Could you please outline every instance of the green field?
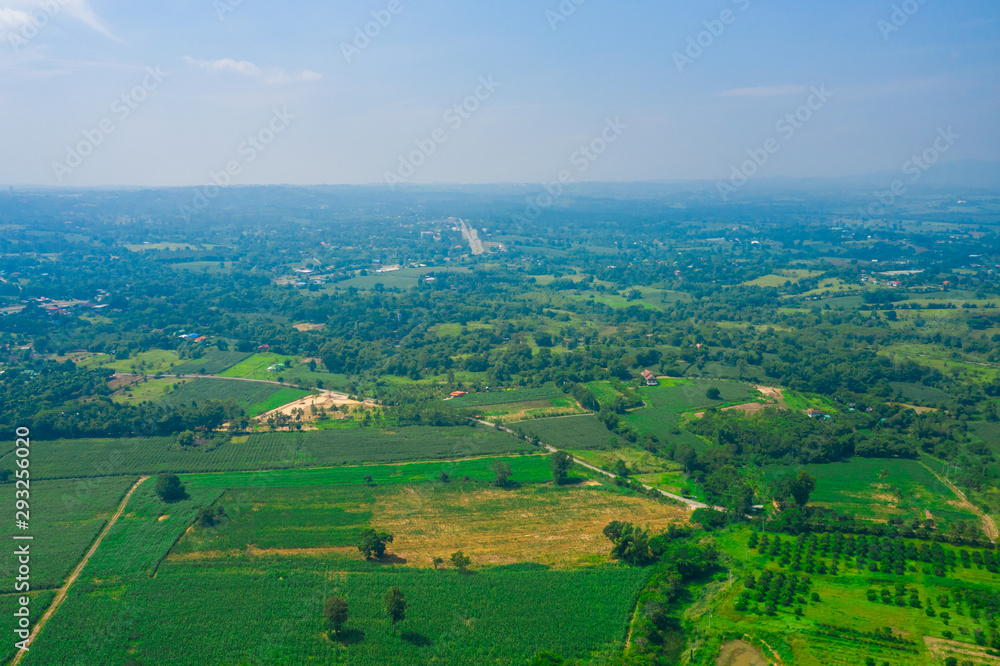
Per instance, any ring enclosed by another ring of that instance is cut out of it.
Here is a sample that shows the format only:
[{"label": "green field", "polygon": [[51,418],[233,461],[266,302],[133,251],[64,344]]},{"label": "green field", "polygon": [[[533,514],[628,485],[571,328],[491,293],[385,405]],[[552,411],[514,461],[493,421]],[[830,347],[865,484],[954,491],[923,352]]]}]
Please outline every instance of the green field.
[{"label": "green field", "polygon": [[543,443],[548,444],[560,449],[602,449],[609,448],[613,434],[595,417],[591,415],[581,415],[581,416],[541,419],[519,422],[513,427],[540,439]]},{"label": "green field", "polygon": [[175,385],[180,385],[193,380],[186,380],[169,377],[168,378],[150,379],[123,387],[112,396],[112,400],[119,403],[127,403],[136,404],[147,401],[152,402],[160,401]]},{"label": "green field", "polygon": [[[217,562],[163,563],[154,579],[142,576],[79,586],[33,647],[24,664],[64,663],[85,658],[87,663],[124,664],[129,657],[160,666],[199,664],[347,663],[372,666],[426,664],[524,664],[540,648],[580,657],[593,655],[606,660],[620,651],[634,603],[646,579],[646,571],[610,566],[563,572],[530,565],[492,568],[465,575],[456,572],[371,566],[359,571],[344,570],[336,557],[311,559],[228,559]],[[331,643],[324,634],[321,610],[324,598],[337,592],[348,600],[351,617],[339,642]],[[381,599],[390,586],[400,586],[408,600],[407,616],[393,636]]]},{"label": "green field", "polygon": [[200,403],[209,400],[233,400],[243,407],[247,415],[253,417],[310,395],[308,391],[270,384],[219,379],[199,378],[185,383],[178,388],[166,394],[160,402],[175,407],[183,404]]},{"label": "green field", "polygon": [[[894,517],[926,519],[928,512],[935,521],[946,525],[957,520],[978,522],[976,516],[952,504],[956,499],[953,493],[919,462],[911,460],[889,459],[872,459],[856,457],[846,462],[798,466],[765,466],[765,474],[768,479],[773,479],[780,475],[805,470],[816,478],[816,489],[811,498],[810,503],[867,519],[885,520]],[[883,469],[888,473],[884,481],[878,478]]]},{"label": "green field", "polygon": [[119,372],[132,372],[152,374],[171,372],[173,367],[182,363],[178,356],[176,351],[155,349],[135,354],[128,359],[114,360],[108,355],[99,355],[82,362],[80,365],[84,367],[106,367]]},{"label": "green field", "polygon": [[897,382],[890,382],[890,386],[894,392],[902,396],[903,401],[920,405],[939,406],[951,401],[951,397],[945,392],[935,388],[913,383]]},{"label": "green field", "polygon": [[457,407],[467,407],[488,406],[533,401],[548,400],[565,396],[564,392],[552,387],[520,389],[469,394],[449,401],[450,405]]},{"label": "green field", "polygon": [[248,353],[212,350],[207,352],[200,358],[188,360],[170,369],[169,374],[218,374],[242,361],[250,356]]},{"label": "green field", "polygon": [[[135,477],[107,477],[91,479],[43,481],[32,480],[30,487],[30,530],[26,532],[14,529],[13,518],[0,524],[0,538],[7,544],[13,544],[12,537],[16,534],[32,535],[31,580],[32,589],[38,590],[59,587],[93,542],[127,491],[135,481]],[[14,591],[14,547],[10,545],[0,564],[11,574],[0,577],[0,594]],[[14,488],[12,483],[6,487],[13,507]]]},{"label": "green field", "polygon": [[[964,589],[995,594],[999,576],[984,571],[981,565],[964,566],[958,556],[962,549],[944,546],[941,552],[943,567],[906,556],[903,574],[894,573],[892,540],[879,540],[877,549],[870,549],[875,537],[867,537],[865,549],[821,545],[829,535],[802,535],[802,546],[796,545],[796,538],[782,535],[781,555],[771,555],[775,535],[768,535],[771,543],[763,553],[747,546],[749,531],[744,529],[721,538],[721,545],[735,563],[731,588],[722,580],[702,588],[698,600],[685,616],[692,630],[707,633],[708,640],[699,644],[693,664],[715,664],[715,655],[723,642],[746,636],[757,649],[770,656],[776,654],[787,664],[810,666],[852,666],[873,658],[876,664],[918,665],[943,663],[943,657],[933,658],[923,637],[939,641],[934,647],[983,653],[972,639],[975,632],[985,630],[988,643],[990,629],[981,612],[956,603],[956,591]],[[772,615],[765,611],[771,594],[762,592],[761,572],[797,577],[790,603],[783,603],[784,592],[778,594]],[[932,544],[912,540],[899,540],[904,548],[931,549]],[[872,633],[887,626],[896,637],[892,641]],[[747,608],[741,611],[735,607],[741,595],[748,598]],[[757,580],[751,590],[743,583],[749,573]],[[801,553],[800,568],[792,564],[795,551]],[[897,584],[903,585],[903,597],[896,597]],[[985,655],[974,663],[994,663]],[[835,575],[829,570],[834,561],[839,565]],[[877,600],[870,602],[867,591],[872,590]],[[713,608],[710,631],[707,608]],[[869,562],[877,563],[877,571],[870,571]],[[947,596],[947,606],[941,603],[940,596]],[[925,609],[934,607],[933,618]],[[967,656],[953,653],[961,660]]]},{"label": "green field", "polygon": [[[322,364],[316,364],[316,370],[311,370],[307,360],[295,357],[268,353],[257,353],[218,374],[223,377],[236,377],[274,381],[280,377],[286,383],[303,382],[308,385],[318,385],[318,382],[323,382],[323,388],[344,390],[350,382],[345,375],[326,372]],[[268,367],[281,366],[277,371],[269,371]],[[284,366],[285,361],[290,363],[289,367]]]}]

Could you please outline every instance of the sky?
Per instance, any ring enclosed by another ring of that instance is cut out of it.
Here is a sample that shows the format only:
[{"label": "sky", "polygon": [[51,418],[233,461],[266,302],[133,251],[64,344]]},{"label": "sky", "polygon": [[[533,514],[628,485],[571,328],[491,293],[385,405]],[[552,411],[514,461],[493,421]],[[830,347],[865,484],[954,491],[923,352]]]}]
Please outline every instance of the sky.
[{"label": "sky", "polygon": [[157,3],[116,0],[0,0],[0,183],[64,186],[178,186],[276,184],[532,183],[706,179],[739,182],[742,177],[831,177],[907,169],[915,155],[930,169],[936,161],[1000,159],[1000,4],[994,0],[844,0],[822,3],[797,0],[714,0],[698,3],[656,0],[506,0],[498,2],[443,0],[377,0],[351,1],[175,0]]}]

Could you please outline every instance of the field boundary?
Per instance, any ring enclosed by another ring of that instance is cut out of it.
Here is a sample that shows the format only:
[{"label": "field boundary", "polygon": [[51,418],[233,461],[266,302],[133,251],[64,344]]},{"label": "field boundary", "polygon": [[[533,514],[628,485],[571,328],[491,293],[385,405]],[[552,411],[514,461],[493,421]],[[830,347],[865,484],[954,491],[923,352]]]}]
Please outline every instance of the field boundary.
[{"label": "field boundary", "polygon": [[998,536],[998,529],[992,518],[978,507],[968,500],[964,493],[960,490],[954,484],[938,475],[934,470],[921,460],[918,463],[925,468],[954,493],[959,499],[965,508],[973,512],[980,517],[984,531],[992,543],[996,544]]},{"label": "field boundary", "polygon": [[[34,627],[27,641],[29,647],[44,627],[48,620],[53,616],[67,596],[70,588],[77,579],[90,558],[95,552],[107,534],[123,513],[128,501],[141,484],[149,478],[149,476],[142,476],[135,483],[122,500],[116,511],[82,559],[74,569],[62,587],[57,593],[49,607]],[[19,650],[9,666],[17,666],[28,650]]]}]

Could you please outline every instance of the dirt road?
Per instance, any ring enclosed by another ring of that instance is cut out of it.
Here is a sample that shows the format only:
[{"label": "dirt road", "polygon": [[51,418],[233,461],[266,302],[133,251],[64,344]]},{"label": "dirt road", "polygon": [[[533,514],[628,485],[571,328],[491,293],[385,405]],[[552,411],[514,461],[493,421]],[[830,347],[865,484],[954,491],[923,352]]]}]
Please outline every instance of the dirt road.
[{"label": "dirt road", "polygon": [[958,498],[964,508],[980,517],[984,531],[991,542],[996,543],[998,538],[1000,538],[1000,533],[993,519],[976,506],[969,501],[962,491],[961,491],[951,482],[943,478],[935,472],[925,463],[921,462],[920,464],[933,474],[940,481],[950,489]]},{"label": "dirt road", "polygon": [[[58,592],[51,604],[42,617],[35,625],[28,639],[30,646],[49,620],[55,613],[66,598],[70,588],[77,579],[85,566],[100,545],[102,541],[122,514],[130,498],[142,483],[150,477],[143,475],[133,486],[124,497],[117,510],[108,522],[91,547],[69,576],[64,585]],[[10,666],[18,666],[26,651],[19,651],[14,659],[10,662]]]}]

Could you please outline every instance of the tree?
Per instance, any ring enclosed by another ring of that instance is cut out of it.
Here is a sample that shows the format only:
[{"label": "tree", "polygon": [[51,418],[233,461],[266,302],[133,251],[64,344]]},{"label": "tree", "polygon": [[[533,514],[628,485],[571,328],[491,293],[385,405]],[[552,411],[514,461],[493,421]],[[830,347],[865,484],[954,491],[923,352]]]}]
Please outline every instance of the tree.
[{"label": "tree", "polygon": [[370,474],[364,476],[364,480],[367,485],[371,485],[373,478],[374,477]]},{"label": "tree", "polygon": [[457,551],[451,555],[451,561],[454,567],[463,573],[464,573],[471,562],[471,558],[467,556],[461,551]]},{"label": "tree", "polygon": [[789,490],[795,502],[798,506],[803,507],[808,503],[811,492],[815,489],[816,479],[810,475],[804,470],[800,470],[797,475],[791,482],[789,486]]},{"label": "tree", "polygon": [[556,484],[561,484],[565,482],[568,471],[573,467],[573,460],[572,456],[564,451],[557,451],[551,456],[550,463],[553,473],[553,477]]},{"label": "tree", "polygon": [[0,470],[0,484],[5,484],[9,482],[13,478],[14,474],[13,470],[8,469]]},{"label": "tree", "polygon": [[721,399],[721,395],[719,389],[715,387],[710,387],[706,392],[706,397],[710,400],[717,401]]},{"label": "tree", "polygon": [[507,487],[509,483],[509,479],[513,473],[509,465],[506,461],[496,460],[490,464],[490,470],[494,473],[495,477],[494,483],[499,487]]},{"label": "tree", "polygon": [[195,436],[193,432],[189,430],[177,434],[176,439],[177,444],[181,446],[193,446],[195,442]]},{"label": "tree", "polygon": [[348,621],[348,604],[346,600],[338,596],[331,596],[324,602],[323,613],[324,617],[336,636],[340,629]]},{"label": "tree", "polygon": [[361,533],[357,547],[366,559],[374,556],[378,559],[384,555],[387,543],[392,543],[395,536],[387,532],[378,532],[373,529],[367,529]]},{"label": "tree", "polygon": [[201,507],[198,512],[196,521],[203,527],[213,527],[216,523],[216,513],[209,507]]},{"label": "tree", "polygon": [[176,475],[171,473],[162,473],[157,476],[155,491],[164,501],[173,501],[183,499],[186,495],[185,488]]},{"label": "tree", "polygon": [[433,565],[435,570],[436,569],[444,562],[443,558],[436,556],[432,559],[432,561]]},{"label": "tree", "polygon": [[407,604],[404,593],[397,586],[393,586],[386,592],[385,596],[386,612],[392,624],[393,633],[395,636],[396,624],[404,620]]}]

